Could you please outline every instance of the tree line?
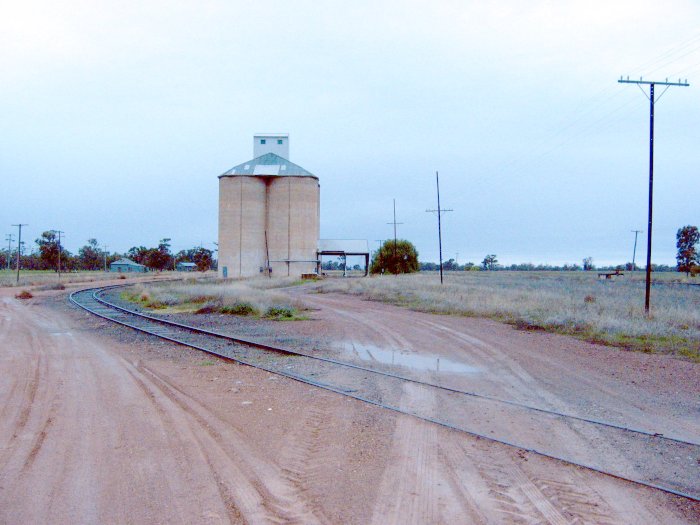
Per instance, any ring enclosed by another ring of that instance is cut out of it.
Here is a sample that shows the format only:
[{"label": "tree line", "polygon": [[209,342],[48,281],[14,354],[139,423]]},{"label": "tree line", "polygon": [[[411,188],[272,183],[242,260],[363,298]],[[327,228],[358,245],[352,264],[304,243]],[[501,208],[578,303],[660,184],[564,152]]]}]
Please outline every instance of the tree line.
[{"label": "tree line", "polygon": [[[629,262],[617,265],[596,266],[592,257],[583,257],[581,265],[577,264],[552,265],[527,263],[504,265],[499,264],[497,254],[487,254],[479,265],[469,261],[461,265],[451,258],[443,262],[443,271],[610,271],[634,271],[644,269],[635,263]],[[370,269],[371,273],[409,273],[417,271],[436,271],[440,269],[439,264],[434,262],[418,262],[418,253],[412,243],[406,240],[386,241],[373,255]],[[700,273],[700,257],[696,246],[700,243],[700,232],[697,227],[688,225],[678,229],[676,236],[677,265],[651,264],[651,270],[657,272],[679,271],[694,276]]]},{"label": "tree line", "polygon": [[[156,247],[134,246],[123,254],[107,252],[101,249],[97,239],[92,238],[74,255],[63,247],[54,231],[45,231],[35,240],[38,250],[25,254],[24,241],[19,248],[21,268],[31,270],[58,270],[59,264],[62,271],[94,270],[107,269],[111,263],[121,258],[128,258],[153,270],[161,271],[175,268],[178,262],[194,262],[198,271],[205,271],[216,266],[213,251],[200,246],[180,251],[175,254],[171,252],[170,238],[161,239]],[[591,257],[584,258],[581,264],[548,265],[527,263],[504,266],[499,264],[496,254],[487,254],[479,265],[469,262],[460,265],[452,258],[443,262],[443,271],[590,271],[598,269],[602,271],[641,270],[639,266],[630,262],[620,265],[596,267]],[[417,271],[439,271],[439,263],[418,261],[418,253],[413,244],[404,239],[396,241],[387,241],[374,253],[370,266],[370,273],[409,273]],[[698,227],[689,225],[678,229],[676,236],[677,262],[676,268],[666,265],[652,264],[652,272],[677,271],[695,275],[700,274],[700,259],[697,248],[700,238]],[[12,254],[9,250],[0,251],[0,268],[16,268],[16,248]],[[342,263],[335,261],[327,261],[322,269],[342,269]]]},{"label": "tree line", "polygon": [[[101,248],[97,239],[92,238],[74,254],[61,245],[55,231],[45,231],[34,241],[38,249],[27,252],[23,242],[20,248],[20,264],[22,269],[33,270],[59,270],[59,261],[61,271],[92,271],[108,269],[111,263],[122,258],[130,259],[152,270],[162,271],[172,269],[180,262],[191,262],[196,264],[197,271],[205,271],[216,266],[212,250],[199,246],[173,254],[170,249],[170,238],[160,239],[158,246],[149,248],[144,246],[132,247],[125,253],[109,253]],[[10,253],[6,250],[0,253],[0,268],[16,268],[17,249]]]}]

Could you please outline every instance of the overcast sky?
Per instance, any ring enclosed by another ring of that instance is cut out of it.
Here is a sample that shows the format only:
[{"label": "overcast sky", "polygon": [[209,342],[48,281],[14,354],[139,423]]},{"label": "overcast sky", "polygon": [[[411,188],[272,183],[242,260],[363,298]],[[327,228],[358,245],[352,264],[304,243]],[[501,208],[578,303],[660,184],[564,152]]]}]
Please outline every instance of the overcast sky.
[{"label": "overcast sky", "polygon": [[[4,1],[0,2],[0,220],[0,233],[18,233],[10,224],[29,223],[22,236],[31,242],[47,229],[63,229],[67,248],[75,253],[92,236],[120,253],[135,245],[155,246],[162,237],[170,237],[175,251],[201,244],[212,249],[217,238],[218,174],[252,158],[252,135],[257,132],[290,132],[290,159],[320,177],[322,238],[366,238],[371,242],[392,237],[392,199],[396,197],[400,236],[415,242],[422,260],[437,260],[437,218],[424,210],[436,207],[435,170],[439,170],[443,206],[455,209],[443,217],[443,257],[479,263],[487,253],[496,253],[501,263],[574,263],[589,255],[597,265],[631,261],[635,229],[647,231],[649,102],[637,86],[616,83],[621,74],[657,80],[687,78],[691,87],[671,87],[656,105],[654,262],[675,264],[675,232],[685,224],[700,225],[700,4],[697,0],[513,1],[293,1]],[[636,261],[644,261],[646,238],[640,238]]]}]

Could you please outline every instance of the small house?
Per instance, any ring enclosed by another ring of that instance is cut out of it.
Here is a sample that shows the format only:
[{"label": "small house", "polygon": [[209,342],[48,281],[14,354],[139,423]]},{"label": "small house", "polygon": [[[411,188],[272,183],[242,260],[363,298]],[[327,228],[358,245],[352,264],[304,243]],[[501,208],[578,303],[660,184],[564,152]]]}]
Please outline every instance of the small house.
[{"label": "small house", "polygon": [[147,272],[147,268],[143,265],[135,262],[129,259],[123,258],[110,263],[110,271],[120,273],[143,273]]},{"label": "small house", "polygon": [[183,261],[176,263],[176,270],[178,271],[191,272],[196,270],[197,268],[196,264],[192,262]]}]

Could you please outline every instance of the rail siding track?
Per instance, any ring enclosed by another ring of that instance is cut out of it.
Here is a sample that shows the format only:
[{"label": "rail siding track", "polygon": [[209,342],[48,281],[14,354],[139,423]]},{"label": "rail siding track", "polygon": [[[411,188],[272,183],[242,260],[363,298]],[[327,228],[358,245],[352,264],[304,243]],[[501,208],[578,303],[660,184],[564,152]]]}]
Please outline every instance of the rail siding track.
[{"label": "rail siding track", "polygon": [[[656,489],[695,501],[700,501],[700,444],[602,421],[585,418],[479,394],[337,360],[253,341],[178,323],[121,307],[102,297],[106,291],[130,285],[117,285],[83,290],[70,294],[70,302],[94,315],[136,330],[226,359],[334,392],[398,413],[410,416],[460,432],[601,473],[615,478]],[[551,450],[489,435],[458,421],[451,421],[448,412],[463,416],[471,410],[479,410],[479,403],[497,403],[526,415],[519,418],[534,418],[564,420],[575,438],[601,439],[601,431],[623,453],[642,440],[646,453],[645,457],[631,458],[630,463],[636,463],[634,468],[615,471],[605,465],[577,459],[565,450]],[[442,410],[440,419],[429,413],[421,413],[420,409],[403,406],[401,399],[387,400],[387,389],[376,389],[376,384],[381,381],[395,383],[400,393],[403,385],[414,384],[446,396],[445,402],[451,410]],[[478,406],[465,409],[464,398],[470,398]],[[644,468],[652,458],[656,458],[651,468]],[[346,373],[338,377],[338,369],[345,369]],[[356,378],[348,383],[348,372]],[[687,476],[678,476],[685,471]]]}]

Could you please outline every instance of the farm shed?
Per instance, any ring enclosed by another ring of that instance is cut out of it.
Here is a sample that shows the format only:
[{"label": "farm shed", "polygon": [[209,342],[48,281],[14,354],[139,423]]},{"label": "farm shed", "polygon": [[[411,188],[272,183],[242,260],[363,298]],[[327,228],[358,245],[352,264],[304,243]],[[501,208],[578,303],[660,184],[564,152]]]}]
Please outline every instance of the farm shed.
[{"label": "farm shed", "polygon": [[148,270],[145,266],[126,258],[122,258],[110,264],[110,272],[126,273],[133,272],[140,273],[144,273]]},{"label": "farm shed", "polygon": [[182,261],[181,261],[176,264],[176,270],[179,271],[189,272],[197,270],[196,269],[196,264],[192,262]]},{"label": "farm shed", "polygon": [[298,276],[315,272],[317,268],[317,245],[320,228],[320,193],[319,178],[303,168],[289,161],[289,136],[285,134],[254,135],[254,159],[235,166],[219,176],[219,276],[223,278],[247,277],[261,274],[277,276]]}]

